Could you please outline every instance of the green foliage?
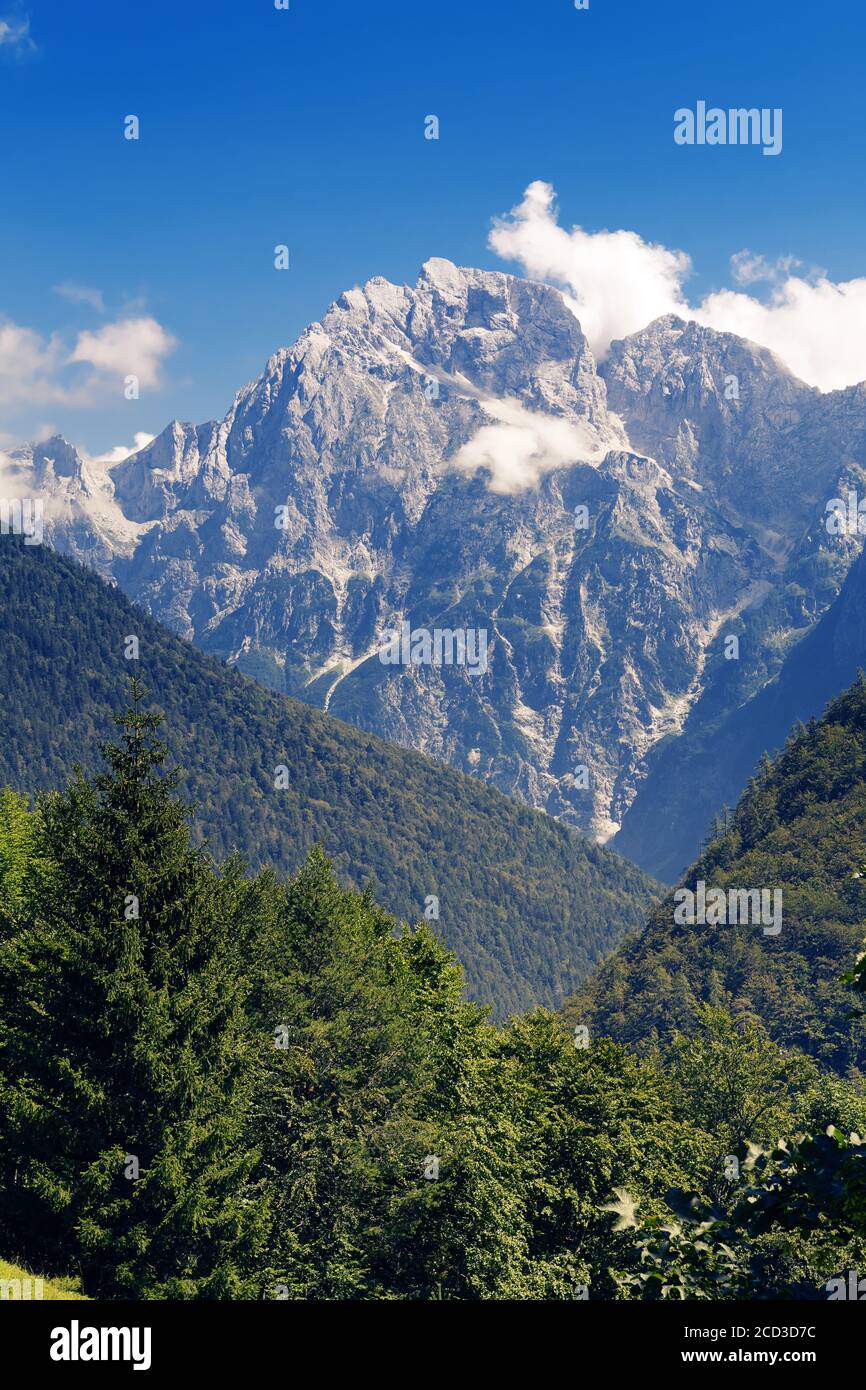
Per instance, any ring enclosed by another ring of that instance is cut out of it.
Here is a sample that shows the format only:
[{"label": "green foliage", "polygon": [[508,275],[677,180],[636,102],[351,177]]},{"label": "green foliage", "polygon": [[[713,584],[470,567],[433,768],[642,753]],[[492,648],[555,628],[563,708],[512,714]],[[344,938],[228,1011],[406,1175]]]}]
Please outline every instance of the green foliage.
[{"label": "green foliage", "polygon": [[42,797],[31,815],[14,795],[0,800],[0,1220],[0,1249],[49,1273],[77,1270],[90,1296],[366,1300],[817,1298],[840,1274],[866,1266],[866,1097],[857,1076],[844,1079],[774,1038],[752,1009],[725,1009],[724,967],[710,978],[705,1005],[695,999],[687,1028],[647,1037],[641,1054],[541,1009],[499,1025],[465,997],[460,969],[427,924],[410,929],[383,910],[371,889],[346,888],[320,846],[288,880],[230,858],[220,865],[191,841],[177,774],[161,771],[165,752],[136,683],[120,742],[103,749],[107,769]]},{"label": "green foliage", "polygon": [[[321,849],[285,884],[266,871],[249,878],[235,859],[217,868],[205,850],[191,846],[175,776],[159,772],[164,752],[136,687],[119,746],[105,748],[108,770],[43,797],[30,824],[29,852],[18,859],[18,887],[0,897],[0,1235],[4,1248],[49,1271],[79,1269],[88,1294],[114,1297],[400,1299],[572,1298],[609,1292],[622,1243],[599,1208],[615,1182],[633,1184],[651,1208],[658,1207],[671,1173],[687,1180],[691,1134],[673,1114],[660,1073],[610,1042],[579,1049],[554,1014],[540,1011],[500,1028],[464,996],[461,972],[427,925],[410,930],[381,910],[371,892],[343,888]],[[23,808],[9,801],[16,824]]]},{"label": "green foliage", "polygon": [[555,1016],[541,1011],[497,1030],[477,1007],[464,1001],[457,969],[427,928],[397,930],[371,899],[339,888],[324,857],[315,853],[290,885],[266,954],[266,982],[256,1015],[263,1038],[253,1138],[262,1155],[258,1178],[272,1194],[273,1228],[264,1294],[311,1298],[575,1298],[583,1285],[611,1288],[605,1265],[616,1249],[598,1205],[614,1179],[634,1181],[659,1199],[688,1146],[683,1127],[670,1117],[658,1074],[611,1043],[580,1051]]},{"label": "green foliage", "polygon": [[719,1009],[703,1008],[694,1036],[677,1035],[670,1047],[652,1058],[670,1088],[675,1116],[687,1116],[706,1136],[688,1165],[692,1187],[672,1183],[662,1208],[651,1208],[626,1185],[610,1208],[618,1216],[618,1228],[629,1235],[631,1251],[612,1276],[621,1297],[649,1299],[750,1299],[826,1297],[826,1282],[844,1269],[861,1267],[866,1257],[866,1211],[863,1167],[866,1148],[855,1133],[847,1143],[832,1123],[825,1133],[805,1132],[802,1126],[831,1111],[835,1117],[866,1114],[866,1100],[857,1088],[823,1075],[811,1058],[788,1053],[770,1041],[755,1022],[734,1019]]},{"label": "green foliage", "polygon": [[826,1298],[831,1280],[845,1278],[839,1271],[862,1268],[866,1250],[866,1147],[856,1133],[847,1141],[831,1126],[826,1134],[807,1136],[766,1149],[750,1144],[743,1147],[743,1177],[726,1204],[707,1205],[698,1195],[674,1189],[667,1194],[668,1215],[641,1221],[627,1193],[621,1195],[620,1209],[628,1213],[621,1224],[633,1230],[636,1264],[616,1274],[616,1282],[624,1297],[675,1299]]},{"label": "green foliage", "polygon": [[156,774],[165,752],[152,737],[157,720],[140,712],[136,689],[133,710],[121,718],[122,742],[105,748],[108,771],[88,782],[78,773],[66,791],[43,798],[36,828],[35,852],[16,897],[4,899],[0,920],[2,1005],[0,1108],[3,1148],[4,1223],[13,1246],[25,1239],[39,1264],[80,1267],[88,1291],[100,1296],[235,1297],[244,1289],[237,1257],[254,1240],[259,1206],[243,1196],[253,1155],[242,1147],[245,1088],[248,1084],[245,969],[265,884],[245,880],[233,862],[218,876],[206,852],[189,846],[184,806],[172,796],[173,782]]},{"label": "green foliage", "polygon": [[788,1229],[815,1229],[829,1222],[839,1226],[849,1226],[859,1233],[866,1234],[866,1145],[855,1132],[846,1138],[832,1125],[825,1134],[806,1136],[791,1142],[781,1142],[769,1150],[750,1146],[746,1168],[751,1180],[741,1198],[737,1213],[752,1232],[760,1233],[775,1225],[781,1225]]},{"label": "green foliage", "polygon": [[866,1071],[866,1032],[853,1007],[856,998],[850,986],[866,979],[861,953],[866,932],[866,880],[860,871],[866,854],[866,682],[862,679],[831,703],[822,720],[796,730],[775,762],[764,761],[735,811],[725,819],[683,881],[692,890],[698,880],[719,888],[782,888],[783,920],[779,936],[769,936],[753,925],[676,925],[672,896],[654,910],[644,934],[628,943],[564,1008],[566,1018],[591,1022],[596,1030],[641,1047],[694,1029],[702,1004],[725,1005],[739,1017],[762,1021],[770,1036],[784,1046],[805,1053],[844,1076]]},{"label": "green foliage", "polygon": [[[470,994],[502,1016],[540,1002],[555,1007],[626,932],[639,927],[656,885],[633,866],[479,781],[368,735],[298,701],[276,695],[171,635],[90,572],[44,547],[28,547],[8,536],[0,547],[0,710],[4,735],[0,748],[0,781],[27,795],[64,785],[76,760],[90,773],[98,768],[97,744],[111,735],[113,711],[124,701],[127,670],[140,670],[155,705],[167,715],[166,741],[172,756],[185,770],[179,788],[196,807],[195,831],[220,859],[239,849],[254,868],[270,864],[282,875],[297,870],[314,844],[322,843],[341,877],[362,888],[369,881],[382,905],[404,921],[417,921],[429,896],[437,897],[439,916],[431,925],[465,965]],[[140,637],[140,663],[123,661],[126,635]],[[286,789],[274,788],[277,767],[288,769]]]},{"label": "green foliage", "polygon": [[652,1219],[641,1228],[633,1215],[627,1225],[637,1227],[634,1242],[637,1263],[616,1272],[614,1278],[621,1297],[654,1300],[700,1301],[748,1298],[751,1288],[748,1251],[733,1232],[712,1217],[684,1226],[669,1217]]},{"label": "green foliage", "polygon": [[676,1034],[666,1056],[664,1067],[675,1112],[713,1137],[713,1164],[717,1178],[709,1180],[709,1189],[718,1195],[723,1184],[724,1156],[737,1154],[747,1141],[768,1141],[789,1130],[818,1087],[820,1072],[811,1059],[784,1051],[774,1044],[760,1025],[750,1018],[735,1018],[719,1007],[703,1006],[698,1010],[698,1029],[693,1035]]}]

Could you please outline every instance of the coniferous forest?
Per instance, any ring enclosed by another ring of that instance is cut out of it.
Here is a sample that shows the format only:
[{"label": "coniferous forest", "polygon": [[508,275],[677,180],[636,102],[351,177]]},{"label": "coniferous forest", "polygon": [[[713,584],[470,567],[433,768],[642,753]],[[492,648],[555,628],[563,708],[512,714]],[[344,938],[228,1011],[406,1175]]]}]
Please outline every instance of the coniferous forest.
[{"label": "coniferous forest", "polygon": [[[853,960],[845,983],[849,1020],[839,1021],[835,986],[827,983],[826,1048],[798,1048],[785,1033],[821,877],[840,868],[814,838],[802,922],[786,972],[729,948],[751,979],[749,1007],[731,993],[730,961],[701,998],[672,947],[657,967],[683,1005],[669,1030],[657,1027],[656,996],[628,1004],[628,951],[615,980],[606,966],[593,1004],[603,1023],[629,1018],[629,1040],[608,1038],[574,1001],[563,1016],[538,1008],[498,1023],[465,995],[461,968],[427,924],[400,924],[366,891],[342,886],[320,847],[289,877],[197,846],[163,739],[164,725],[136,677],[100,770],[28,802],[7,788],[0,808],[0,1249],[26,1268],[79,1279],[86,1296],[118,1299],[816,1299],[866,1256],[866,1101],[850,1037],[863,1026],[857,1004],[863,979]],[[785,814],[808,814],[816,825],[843,815],[853,787],[828,775],[828,748],[863,731],[864,691],[860,685],[765,769],[710,853],[730,855],[781,833]],[[842,975],[846,952],[841,947],[819,968]]]},{"label": "coniferous forest", "polygon": [[[44,547],[29,548],[17,537],[4,537],[0,552],[0,715],[0,782],[28,795],[62,786],[77,762],[92,772],[100,765],[99,744],[113,732],[113,714],[124,704],[129,671],[144,671],[150,700],[167,716],[163,733],[193,812],[194,836],[207,839],[218,859],[240,849],[254,868],[267,863],[285,874],[300,866],[312,846],[323,845],[343,881],[373,886],[380,904],[407,921],[426,914],[463,963],[471,995],[501,1016],[539,1001],[555,1007],[624,934],[639,929],[659,885],[627,861],[479,781],[406,749],[373,737],[296,700],[278,696],[178,638],[81,565]],[[137,637],[139,665],[126,656],[128,635]]]}]

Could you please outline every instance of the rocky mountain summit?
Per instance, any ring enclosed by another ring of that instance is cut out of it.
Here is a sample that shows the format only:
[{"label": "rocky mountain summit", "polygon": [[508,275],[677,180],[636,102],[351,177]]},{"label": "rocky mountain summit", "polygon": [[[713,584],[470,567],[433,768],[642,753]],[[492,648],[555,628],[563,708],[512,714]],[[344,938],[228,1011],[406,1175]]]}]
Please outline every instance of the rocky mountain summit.
[{"label": "rocky mountain summit", "polygon": [[[824,395],[798,381],[775,356],[744,340],[668,316],[613,347],[597,365],[574,313],[555,288],[432,259],[413,288],[375,279],[346,293],[239,393],[224,420],[199,426],[174,422],[146,448],[107,470],[90,467],[61,439],[13,452],[9,465],[46,499],[46,533],[53,544],[96,567],[170,628],[249,673],[351,722],[470,772],[606,841],[640,799],[652,761],[687,728],[709,726],[743,705],[775,675],[787,653],[831,605],[862,540],[825,528],[826,502],[862,485],[866,463],[866,402],[863,387]],[[484,668],[424,659],[382,660],[388,633],[483,634]]]}]

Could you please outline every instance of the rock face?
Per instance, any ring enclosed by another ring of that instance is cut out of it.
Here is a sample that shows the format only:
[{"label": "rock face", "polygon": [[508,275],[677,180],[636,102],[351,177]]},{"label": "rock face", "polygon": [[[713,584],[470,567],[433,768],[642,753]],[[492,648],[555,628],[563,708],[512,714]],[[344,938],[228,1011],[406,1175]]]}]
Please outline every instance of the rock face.
[{"label": "rock face", "polygon": [[[791,649],[778,674],[745,703],[725,711],[723,716],[704,722],[699,701],[680,737],[653,751],[648,760],[648,773],[612,844],[615,849],[654,871],[662,880],[675,881],[698,856],[712,820],[722,807],[734,808],[765,753],[776,754],[796,724],[820,717],[829,701],[853,684],[860,672],[866,669],[866,554],[862,553],[851,568],[838,597],[808,634]],[[840,766],[840,785],[853,769]]]},{"label": "rock face", "polygon": [[[432,260],[411,289],[376,279],[345,294],[290,348],[276,353],[219,424],[171,424],[151,445],[95,479],[62,440],[38,447],[55,458],[53,475],[38,474],[36,451],[20,450],[11,461],[45,490],[48,535],[54,544],[99,567],[169,627],[264,681],[372,731],[469,771],[604,840],[616,833],[660,751],[693,727],[707,728],[750,700],[833,600],[861,543],[857,536],[829,536],[823,522],[826,502],[863,482],[866,403],[862,387],[823,396],[795,379],[773,355],[741,339],[667,317],[614,347],[599,370],[574,315],[556,290],[509,276]],[[460,665],[462,634],[480,659]],[[58,481],[65,466],[77,481]]]}]

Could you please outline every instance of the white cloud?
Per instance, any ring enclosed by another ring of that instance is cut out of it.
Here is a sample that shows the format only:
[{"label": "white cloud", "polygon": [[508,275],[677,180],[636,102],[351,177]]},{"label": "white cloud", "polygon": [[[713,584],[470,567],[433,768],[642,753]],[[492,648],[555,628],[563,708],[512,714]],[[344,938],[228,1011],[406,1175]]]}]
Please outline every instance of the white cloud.
[{"label": "white cloud", "polygon": [[448,468],[470,475],[482,469],[489,471],[488,488],[494,493],[511,494],[537,485],[544,474],[574,462],[600,462],[611,448],[628,446],[627,438],[617,422],[601,431],[589,424],[531,411],[516,399],[495,397],[480,389],[461,373],[449,373],[431,364],[422,364],[397,345],[384,341],[384,345],[424,380],[435,379],[453,395],[477,402],[492,423],[484,424],[448,461]]},{"label": "white cloud", "polygon": [[798,377],[826,392],[866,380],[866,278],[833,283],[824,272],[812,271],[807,276],[792,273],[801,263],[791,256],[770,263],[748,251],[732,257],[732,274],[740,286],[766,281],[771,288],[765,301],[741,290],[723,290],[707,296],[698,305],[690,305],[682,288],[692,268],[688,255],[643,240],[637,233],[625,231],[588,233],[578,226],[568,232],[558,224],[553,189],[545,183],[531,183],[521,204],[494,224],[489,243],[502,257],[519,262],[529,275],[563,286],[597,356],[603,357],[613,340],[638,331],[654,318],[670,313],[751,339],[777,353]]},{"label": "white cloud", "polygon": [[558,225],[552,186],[537,181],[527,188],[523,202],[504,218],[497,219],[489,238],[491,246],[501,257],[521,263],[530,277],[549,280],[568,288],[578,318],[595,352],[603,354],[613,339],[625,336],[663,314],[678,311],[682,303],[680,287],[692,267],[686,254],[644,242],[636,233],[627,231],[589,233],[577,226],[569,232]]},{"label": "white cloud", "polygon": [[152,317],[122,319],[109,324],[95,332],[87,331],[80,333],[74,350],[69,360],[72,363],[90,363],[99,370],[122,377],[132,374],[137,376],[142,387],[157,386],[162,362],[177,346],[176,340]]},{"label": "white cloud", "polygon": [[814,283],[796,276],[789,276],[774,287],[767,303],[741,292],[721,291],[707,297],[690,316],[719,330],[735,333],[771,349],[781,357],[798,377],[826,392],[866,380],[866,277],[837,284],[824,277]]},{"label": "white cloud", "polygon": [[473,437],[456,452],[449,465],[456,470],[471,474],[482,468],[490,470],[489,488],[494,493],[511,494],[536,485],[545,473],[578,461],[600,461],[605,452],[594,432],[566,419],[532,412],[515,400],[485,400],[482,408],[497,422],[482,426]]},{"label": "white cloud", "polygon": [[74,304],[87,304],[101,314],[105,312],[104,296],[100,290],[69,281],[67,281],[54,287],[54,293]]},{"label": "white cloud", "polygon": [[22,403],[38,402],[44,404],[69,401],[70,392],[60,381],[65,356],[62,343],[56,333],[47,339],[35,331],[7,321],[0,323],[0,406],[10,408]]},{"label": "white cloud", "polygon": [[118,391],[118,381],[131,374],[137,375],[142,387],[158,387],[162,360],[176,348],[176,339],[153,318],[131,318],[107,324],[97,332],[79,332],[72,351],[57,332],[47,335],[7,320],[0,320],[0,406],[7,414],[21,407],[35,405],[41,407],[61,405],[80,409],[103,403]]}]

